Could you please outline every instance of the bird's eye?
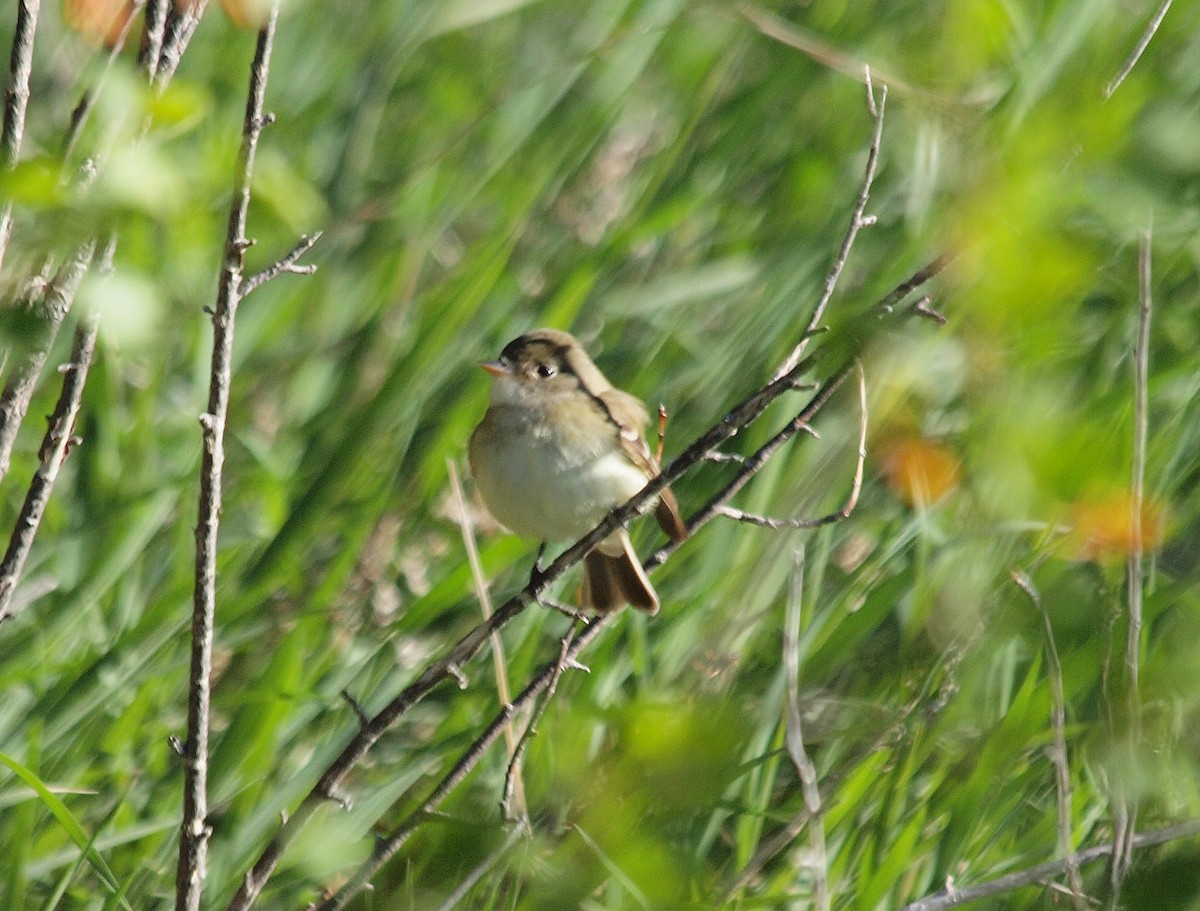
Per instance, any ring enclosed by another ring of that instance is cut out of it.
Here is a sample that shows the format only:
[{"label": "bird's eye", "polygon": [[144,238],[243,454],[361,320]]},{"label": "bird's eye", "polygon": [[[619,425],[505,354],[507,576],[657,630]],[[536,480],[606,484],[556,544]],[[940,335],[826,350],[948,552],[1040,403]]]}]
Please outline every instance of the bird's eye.
[{"label": "bird's eye", "polygon": [[557,372],[557,368],[551,364],[542,363],[537,366],[536,371],[539,376],[543,378],[549,378],[554,376]]}]

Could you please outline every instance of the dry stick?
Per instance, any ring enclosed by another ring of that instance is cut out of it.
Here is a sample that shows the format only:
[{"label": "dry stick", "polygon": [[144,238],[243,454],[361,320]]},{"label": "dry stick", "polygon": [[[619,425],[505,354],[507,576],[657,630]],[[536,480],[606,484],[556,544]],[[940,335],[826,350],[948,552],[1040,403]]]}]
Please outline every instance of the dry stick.
[{"label": "dry stick", "polygon": [[[554,667],[554,674],[548,684],[542,697],[535,706],[532,712],[516,748],[510,750],[510,758],[505,774],[501,805],[506,819],[514,818],[510,808],[514,798],[515,786],[522,783],[519,775],[520,765],[530,742],[537,733],[537,727],[557,689],[557,685],[562,673],[568,666],[588,670],[576,661],[568,664],[567,655],[579,629],[590,621],[581,616],[576,618],[561,642],[559,658]],[[525,830],[531,829],[527,813],[523,820]]]},{"label": "dry stick", "polygon": [[1065,733],[1065,700],[1061,663],[1055,641],[1050,617],[1031,578],[1025,573],[1013,571],[1011,577],[1042,615],[1045,634],[1045,643],[1052,700],[1051,715],[1053,742],[1050,756],[1055,772],[1057,817],[1059,848],[1066,866],[1065,871],[1072,902],[1077,911],[1086,911],[1090,907],[1083,887],[1078,864],[1074,858],[1072,796]]},{"label": "dry stick", "polygon": [[[898,911],[944,911],[986,898],[1004,894],[1023,887],[1051,882],[1063,874],[1069,861],[1080,867],[1111,856],[1114,847],[1109,843],[1076,852],[1067,860],[1050,861],[1023,870],[1017,871],[971,887],[947,889],[904,906]],[[1132,839],[1132,848],[1136,850],[1200,835],[1200,818],[1143,833]]]},{"label": "dry stick", "polygon": [[1163,0],[1147,27],[1142,36],[1117,74],[1107,85],[1104,92],[1105,99],[1112,96],[1132,70],[1137,63],[1154,36],[1172,3],[1172,0]]},{"label": "dry stick", "polygon": [[154,85],[161,89],[171,80],[206,8],[208,0],[190,0],[184,3],[173,3],[165,24],[163,40],[153,81]]},{"label": "dry stick", "polygon": [[[0,165],[6,170],[13,169],[18,159],[30,91],[29,87],[35,34],[41,0],[18,0],[17,15],[10,61],[9,81],[5,97],[3,131],[0,140]],[[12,228],[12,203],[6,203],[0,213],[0,266],[2,266]]]},{"label": "dry stick", "polygon": [[864,216],[876,171],[881,143],[887,92],[887,85],[883,86],[878,100],[876,100],[869,68],[864,69],[868,108],[875,125],[869,149],[863,182],[851,216],[851,221],[833,265],[826,277],[818,303],[813,312],[803,336],[776,373],[776,378],[789,373],[799,364],[814,333],[823,318],[860,229],[875,223],[874,216]]},{"label": "dry stick", "polygon": [[[747,512],[725,505],[718,507],[718,514],[744,523],[757,525],[775,530],[794,529],[811,529],[846,519],[856,506],[864,475],[868,419],[865,375],[860,363],[858,365],[860,404],[860,432],[857,451],[857,460],[851,493],[841,509],[817,518],[798,518],[780,519]],[[812,428],[800,428],[813,434]]]},{"label": "dry stick", "polygon": [[148,0],[145,10],[143,33],[138,58],[138,66],[146,72],[151,81],[154,80],[159,64],[168,15],[169,0]]},{"label": "dry stick", "polygon": [[[1131,542],[1126,564],[1126,590],[1128,617],[1125,657],[1126,695],[1128,720],[1125,738],[1129,770],[1136,767],[1136,747],[1141,738],[1140,657],[1143,617],[1142,606],[1144,574],[1144,536],[1143,521],[1148,423],[1148,382],[1149,332],[1152,308],[1151,287],[1151,235],[1148,228],[1140,238],[1138,252],[1139,291],[1137,325],[1132,355],[1134,375],[1134,434],[1131,476],[1130,519]],[[1135,833],[1138,810],[1137,800],[1126,798],[1123,785],[1119,790],[1122,806],[1114,822],[1114,849],[1110,875],[1113,892],[1110,907],[1116,908],[1122,886],[1132,861],[1130,846]]]},{"label": "dry stick", "polygon": [[204,442],[199,490],[198,521],[195,534],[196,548],[188,708],[188,735],[183,751],[185,775],[183,809],[176,883],[176,911],[199,911],[210,831],[207,821],[207,789],[210,683],[214,626],[217,538],[222,496],[223,445],[230,392],[234,323],[240,295],[244,254],[249,245],[245,232],[250,192],[250,181],[258,139],[264,124],[263,105],[277,12],[274,5],[265,26],[260,31],[253,61],[222,266],[215,308],[212,313],[214,333],[207,411],[200,418]]},{"label": "dry stick", "polygon": [[93,314],[84,319],[76,329],[70,361],[63,369],[63,386],[40,449],[40,462],[29,488],[3,560],[0,564],[0,622],[13,615],[10,607],[15,589],[42,518],[53,486],[73,442],[73,430],[80,405],[87,375],[94,353],[99,318]]},{"label": "dry stick", "polygon": [[241,296],[245,297],[258,287],[284,273],[307,275],[316,272],[316,265],[301,265],[297,262],[322,236],[323,231],[317,231],[310,235],[302,235],[294,247],[287,254],[270,266],[253,275],[243,279],[241,287]]},{"label": "dry stick", "polygon": [[[348,774],[392,725],[437,686],[461,673],[459,669],[471,660],[492,634],[517,616],[545,590],[609,534],[651,508],[661,490],[708,457],[710,453],[749,425],[785,392],[793,391],[806,362],[802,361],[737,404],[669,464],[635,496],[609,513],[602,523],[562,553],[539,575],[497,609],[493,616],[467,633],[441,658],[427,666],[420,675],[365,724],[361,724],[353,736],[263,850],[227,907],[229,911],[244,911],[251,906],[274,871],[285,851],[324,801],[348,802],[339,789]],[[777,448],[807,424],[807,409],[766,444]],[[865,188],[872,182],[879,141],[880,108],[869,158],[870,169],[864,176]],[[693,527],[707,523],[724,500],[718,495],[702,510]],[[603,619],[591,624],[572,645],[573,652],[600,632]],[[735,477],[730,496],[759,468],[747,461]],[[649,559],[647,567],[660,565],[678,545],[672,542]],[[828,382],[813,399],[823,402],[833,391]],[[836,372],[830,383],[839,384],[850,367],[844,366]],[[905,295],[921,285],[910,277],[905,284]],[[848,229],[856,235],[860,224],[855,219]]]},{"label": "dry stick", "polygon": [[48,283],[37,280],[28,282],[25,298],[18,306],[32,313],[38,324],[38,335],[6,383],[0,398],[0,478],[4,477],[9,468],[12,450],[41,372],[58,330],[71,307],[84,275],[91,262],[95,248],[94,242],[90,241],[80,246]]},{"label": "dry stick", "polygon": [[[615,614],[608,614],[596,618],[571,641],[555,660],[543,667],[511,705],[504,706],[428,796],[419,809],[412,813],[384,838],[377,840],[372,856],[362,864],[354,876],[333,895],[312,906],[312,911],[335,911],[345,906],[353,896],[368,886],[373,877],[477,764],[503,728],[516,713],[556,684],[564,668],[576,665],[579,653],[598,636]],[[685,523],[690,536],[719,513],[717,506],[740,490],[744,485],[786,441],[792,438],[819,413],[845,378],[850,368],[844,367],[820,389],[791,421],[749,458],[732,480],[705,506]],[[673,541],[645,561],[642,566],[649,572],[665,561],[680,543]]]},{"label": "dry stick", "polygon": [[[468,514],[466,502],[457,469],[452,459],[447,458],[447,467],[453,499],[458,516],[460,529],[482,614],[485,621],[492,615],[493,611],[490,595]],[[511,802],[505,801],[506,818],[510,810],[515,810],[517,817],[527,820],[527,807],[517,751],[517,739],[514,726],[510,724],[505,727],[504,735],[511,762]],[[491,637],[494,675],[496,679],[497,695],[501,705],[507,705],[510,701],[510,691],[504,648],[498,630]]]},{"label": "dry stick", "polygon": [[816,769],[807,752],[803,739],[799,692],[800,659],[799,654],[799,637],[804,585],[805,551],[802,546],[796,552],[796,566],[787,604],[782,646],[782,653],[787,695],[785,741],[788,753],[800,779],[806,809],[811,821],[809,835],[813,858],[809,865],[813,878],[813,903],[816,911],[829,911],[831,904],[828,877],[828,861],[820,792]]}]

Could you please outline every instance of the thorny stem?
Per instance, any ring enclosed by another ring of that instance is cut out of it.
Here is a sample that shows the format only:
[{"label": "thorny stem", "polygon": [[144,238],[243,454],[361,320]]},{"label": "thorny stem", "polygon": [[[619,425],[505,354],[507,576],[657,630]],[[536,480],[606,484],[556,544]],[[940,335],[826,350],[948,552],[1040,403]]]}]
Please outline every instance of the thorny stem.
[{"label": "thorny stem", "polygon": [[240,296],[244,253],[249,245],[245,232],[251,178],[258,139],[263,126],[264,97],[278,9],[273,6],[266,25],[260,30],[252,69],[216,304],[211,316],[214,330],[208,406],[200,421],[204,439],[199,497],[199,515],[195,535],[196,547],[188,710],[188,733],[184,748],[185,789],[176,881],[176,911],[196,911],[200,908],[210,830],[207,820],[207,791],[210,685],[214,631],[217,538],[221,506],[225,432],[231,381],[234,323]]},{"label": "thorny stem", "polygon": [[[36,27],[41,0],[18,0],[15,29],[10,61],[9,82],[6,91],[2,137],[0,137],[0,165],[6,170],[12,169],[18,161],[30,91],[29,87]],[[0,213],[0,266],[2,266],[12,228],[12,203],[6,203]]]},{"label": "thorny stem", "polygon": [[62,389],[40,449],[40,462],[29,488],[3,560],[0,564],[0,623],[11,616],[12,598],[50,496],[51,491],[72,444],[75,423],[80,407],[87,374],[94,355],[98,326],[98,317],[92,313],[77,326],[69,364],[65,365]]}]

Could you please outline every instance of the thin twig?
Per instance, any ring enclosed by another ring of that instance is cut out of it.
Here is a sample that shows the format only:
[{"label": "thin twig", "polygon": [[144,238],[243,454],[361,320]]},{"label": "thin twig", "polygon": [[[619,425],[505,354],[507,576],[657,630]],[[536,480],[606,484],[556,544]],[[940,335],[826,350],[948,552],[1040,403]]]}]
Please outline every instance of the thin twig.
[{"label": "thin twig", "polygon": [[210,686],[214,630],[217,541],[221,506],[225,432],[231,381],[234,326],[240,294],[244,253],[248,245],[245,231],[255,153],[263,122],[264,97],[278,8],[273,6],[265,26],[260,31],[253,61],[220,279],[212,320],[214,332],[208,404],[201,421],[204,442],[199,490],[198,521],[195,534],[196,548],[188,708],[188,732],[184,756],[185,784],[176,886],[176,911],[199,911],[211,830],[207,821],[207,786]]},{"label": "thin twig", "polygon": [[148,0],[145,9],[143,33],[138,56],[138,65],[153,83],[158,68],[166,26],[170,0]]},{"label": "thin twig", "polygon": [[91,313],[76,328],[70,361],[65,367],[62,389],[40,449],[40,462],[29,488],[3,560],[0,564],[0,623],[14,614],[10,609],[14,592],[42,518],[54,484],[72,444],[76,418],[79,410],[88,371],[93,358],[98,328],[98,317]]},{"label": "thin twig", "polygon": [[809,841],[813,857],[809,866],[813,879],[813,904],[816,911],[830,911],[827,852],[821,800],[817,771],[804,745],[799,693],[800,660],[799,653],[799,634],[804,591],[805,550],[802,546],[796,552],[796,563],[789,594],[782,640],[782,654],[787,694],[785,741],[788,753],[800,779],[806,809],[809,816]]},{"label": "thin twig", "polygon": [[914,291],[928,283],[931,279],[944,270],[950,259],[945,256],[939,256],[926,266],[918,270],[906,280],[898,285],[871,308],[881,314],[890,314],[898,304]]},{"label": "thin twig", "polygon": [[1138,42],[1118,72],[1105,88],[1104,95],[1105,99],[1111,97],[1120,86],[1135,66],[1153,38],[1174,0],[1163,0]]},{"label": "thin twig", "polygon": [[62,323],[73,304],[77,292],[95,253],[95,241],[88,241],[78,247],[49,283],[34,279],[27,283],[27,292],[18,306],[32,314],[37,324],[37,335],[7,381],[0,397],[0,478],[4,477],[9,468],[13,447],[50,349]]},{"label": "thin twig", "polygon": [[[586,624],[587,620],[579,619],[574,621],[561,642],[559,656],[555,666],[554,673],[541,698],[537,701],[520,739],[515,749],[510,750],[510,758],[505,774],[502,804],[505,818],[511,820],[518,817],[512,810],[515,786],[520,785],[520,766],[529,744],[537,733],[537,727],[557,689],[557,685],[563,671],[569,667],[583,668],[578,662],[569,662],[567,657],[572,643],[579,629]],[[526,829],[530,828],[527,813],[521,818]]]},{"label": "thin twig", "polygon": [[856,466],[851,490],[843,506],[835,512],[813,519],[796,518],[780,519],[747,512],[727,505],[720,506],[716,514],[741,522],[777,530],[792,529],[812,529],[847,519],[855,508],[861,491],[866,457],[866,443],[868,419],[865,375],[860,362],[858,366],[861,417]]},{"label": "thin twig", "polygon": [[[480,608],[485,621],[492,615],[493,609],[489,590],[483,570],[457,469],[452,459],[447,458],[446,462],[454,505]],[[510,723],[506,726],[504,734],[510,760],[509,771],[510,787],[506,788],[506,815],[510,811],[515,815],[508,818],[527,819],[527,808],[518,754],[518,744],[514,726]],[[499,632],[494,631],[491,638],[494,674],[496,679],[497,697],[501,705],[507,705],[511,698],[504,648]]]},{"label": "thin twig", "polygon": [[1065,700],[1061,662],[1057,649],[1050,617],[1031,578],[1025,573],[1014,571],[1010,574],[1016,584],[1027,596],[1040,613],[1045,631],[1045,644],[1052,701],[1051,714],[1053,741],[1050,758],[1055,771],[1056,798],[1059,850],[1066,865],[1065,871],[1070,895],[1076,911],[1089,911],[1088,899],[1084,891],[1079,866],[1074,860],[1072,794],[1065,734]]},{"label": "thin twig", "polygon": [[207,5],[208,0],[189,0],[184,3],[174,3],[166,22],[160,55],[154,75],[154,84],[161,89],[171,80],[196,29]]},{"label": "thin twig", "polygon": [[876,97],[868,68],[865,72],[867,104],[874,124],[863,181],[851,217],[849,225],[833,264],[826,277],[820,297],[802,337],[776,373],[775,378],[790,374],[801,361],[809,342],[822,319],[842,273],[860,229],[874,223],[874,218],[864,215],[876,172],[881,143],[888,86],[883,85],[879,98]]},{"label": "thin twig", "polygon": [[308,275],[314,273],[318,267],[314,265],[297,265],[298,261],[320,238],[323,232],[317,231],[310,235],[303,235],[290,252],[270,266],[251,276],[244,279],[241,286],[241,297],[245,297],[258,287],[284,273]]},{"label": "thin twig", "polygon": [[[41,0],[18,0],[16,21],[11,55],[8,87],[6,91],[2,136],[0,140],[0,165],[7,171],[15,166],[19,157],[30,90],[30,79],[35,35]],[[12,205],[6,202],[0,212],[0,267],[3,263],[12,229]]]},{"label": "thin twig", "polygon": [[[283,855],[319,808],[337,795],[344,779],[381,737],[402,716],[477,654],[494,630],[500,629],[540,598],[540,594],[612,532],[650,508],[662,490],[759,417],[775,399],[794,389],[798,376],[808,363],[801,361],[793,369],[744,398],[672,461],[633,498],[613,510],[598,526],[558,556],[543,572],[499,607],[491,617],[464,635],[445,655],[428,665],[420,674],[355,733],[259,855],[227,907],[229,911],[245,911],[255,902]],[[799,414],[743,464],[728,487],[692,518],[688,527],[694,531],[712,519],[718,507],[744,486],[776,449],[807,425],[852,368],[845,364],[820,386]],[[594,620],[572,644],[570,658],[574,657],[604,628],[605,618]],[[667,560],[677,545],[672,543],[651,556],[643,565],[649,570]],[[912,276],[904,284],[912,291],[922,283]]]},{"label": "thin twig", "polygon": [[[904,906],[898,911],[944,911],[986,898],[1004,894],[1023,887],[1051,882],[1063,874],[1069,862],[1081,867],[1109,857],[1114,849],[1110,842],[1074,853],[1069,859],[1046,862],[1026,869],[1013,872],[974,886],[944,890]],[[1131,847],[1136,850],[1200,835],[1200,819],[1193,820],[1143,833],[1132,839]]]}]

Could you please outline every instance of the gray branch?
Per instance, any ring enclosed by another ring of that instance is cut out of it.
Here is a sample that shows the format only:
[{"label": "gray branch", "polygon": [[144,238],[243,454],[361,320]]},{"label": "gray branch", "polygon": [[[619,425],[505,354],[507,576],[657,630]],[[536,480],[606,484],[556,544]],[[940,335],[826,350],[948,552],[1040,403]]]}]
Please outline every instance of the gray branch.
[{"label": "gray branch", "polygon": [[76,329],[70,361],[65,367],[62,389],[40,449],[40,463],[35,472],[3,559],[0,563],[0,623],[15,614],[11,607],[14,592],[46,508],[54,484],[73,442],[73,433],[89,368],[93,358],[98,328],[98,317],[90,314]]},{"label": "gray branch", "polygon": [[199,911],[211,830],[207,821],[207,788],[212,656],[214,632],[217,542],[221,506],[225,432],[231,381],[234,326],[241,288],[244,252],[249,245],[245,233],[251,178],[257,144],[263,125],[264,97],[278,8],[273,6],[269,19],[259,34],[251,75],[216,305],[212,313],[214,333],[207,411],[201,416],[203,447],[197,526],[188,709],[188,736],[183,748],[185,776],[183,810],[176,881],[176,911]]},{"label": "gray branch", "polygon": [[[18,160],[30,90],[29,85],[36,28],[41,0],[18,0],[17,15],[10,64],[9,82],[5,97],[3,132],[0,141],[0,165],[7,170],[13,168]],[[12,206],[7,202],[0,213],[0,265],[2,265],[12,228]]]}]

